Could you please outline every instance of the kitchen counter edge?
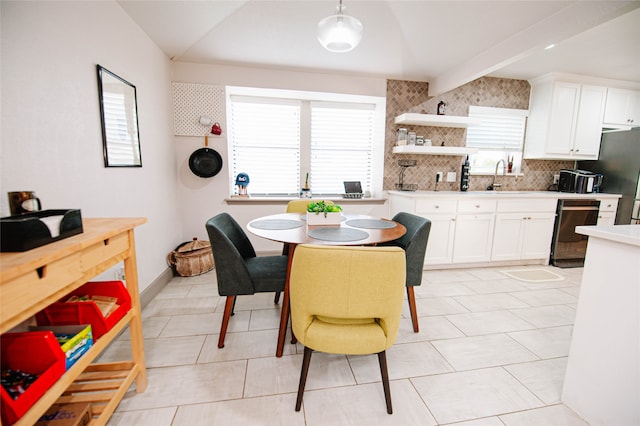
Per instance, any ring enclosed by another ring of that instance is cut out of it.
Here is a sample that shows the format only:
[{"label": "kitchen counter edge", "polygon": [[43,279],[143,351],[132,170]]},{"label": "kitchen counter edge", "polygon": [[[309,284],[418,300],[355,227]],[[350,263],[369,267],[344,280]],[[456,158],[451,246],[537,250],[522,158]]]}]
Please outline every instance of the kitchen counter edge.
[{"label": "kitchen counter edge", "polygon": [[640,247],[640,225],[610,225],[606,226],[576,226],[576,233],[593,237],[630,245]]},{"label": "kitchen counter edge", "polygon": [[405,191],[389,190],[387,194],[402,196],[410,198],[426,197],[451,198],[477,198],[475,197],[502,199],[507,198],[520,198],[561,199],[616,199],[621,198],[622,194],[596,193],[579,194],[577,193],[568,193],[552,191],[469,191],[465,192],[461,191]]}]

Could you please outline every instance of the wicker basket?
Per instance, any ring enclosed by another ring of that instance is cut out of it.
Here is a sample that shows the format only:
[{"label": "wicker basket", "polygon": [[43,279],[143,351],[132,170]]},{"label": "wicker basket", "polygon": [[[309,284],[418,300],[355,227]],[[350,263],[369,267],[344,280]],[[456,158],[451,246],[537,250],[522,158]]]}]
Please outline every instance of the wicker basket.
[{"label": "wicker basket", "polygon": [[175,250],[168,254],[167,260],[176,275],[189,277],[190,276],[196,276],[210,271],[215,267],[210,242],[198,240],[194,237],[192,241],[181,243]]}]

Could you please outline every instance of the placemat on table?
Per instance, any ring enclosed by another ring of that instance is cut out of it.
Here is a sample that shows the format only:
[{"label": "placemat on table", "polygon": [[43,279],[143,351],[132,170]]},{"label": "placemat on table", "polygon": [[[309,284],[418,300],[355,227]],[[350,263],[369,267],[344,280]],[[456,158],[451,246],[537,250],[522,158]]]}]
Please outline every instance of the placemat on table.
[{"label": "placemat on table", "polygon": [[365,239],[370,236],[367,232],[356,229],[329,226],[327,227],[317,228],[308,232],[308,236],[319,240],[341,242],[355,241]]},{"label": "placemat on table", "polygon": [[304,223],[299,221],[287,219],[265,219],[263,220],[259,220],[251,223],[251,226],[258,229],[273,230],[279,230],[292,229],[300,227],[304,225]]},{"label": "placemat on table", "polygon": [[358,228],[377,229],[390,229],[396,227],[396,223],[389,221],[378,219],[351,219],[346,222],[346,226],[347,225]]}]

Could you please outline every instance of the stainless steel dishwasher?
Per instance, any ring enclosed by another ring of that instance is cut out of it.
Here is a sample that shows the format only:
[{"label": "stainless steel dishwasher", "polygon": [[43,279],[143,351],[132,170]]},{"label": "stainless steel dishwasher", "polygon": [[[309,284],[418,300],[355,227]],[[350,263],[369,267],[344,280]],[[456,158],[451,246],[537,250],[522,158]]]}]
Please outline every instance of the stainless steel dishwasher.
[{"label": "stainless steel dishwasher", "polygon": [[588,237],[580,234],[575,233],[575,226],[592,225],[596,225],[598,219],[599,201],[592,199],[558,199],[557,212],[552,244],[550,261],[554,266],[566,268],[583,266],[587,247]]}]

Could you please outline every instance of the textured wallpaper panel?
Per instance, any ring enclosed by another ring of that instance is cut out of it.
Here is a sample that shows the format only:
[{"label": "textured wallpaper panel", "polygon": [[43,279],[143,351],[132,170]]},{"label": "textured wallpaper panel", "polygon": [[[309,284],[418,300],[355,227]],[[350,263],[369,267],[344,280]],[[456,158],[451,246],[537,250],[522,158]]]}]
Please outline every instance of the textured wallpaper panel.
[{"label": "textured wallpaper panel", "polygon": [[175,135],[184,136],[203,136],[211,131],[211,125],[206,126],[199,123],[200,117],[204,116],[220,123],[224,132],[225,121],[224,86],[174,82],[172,84],[173,91],[174,121]]},{"label": "textured wallpaper panel", "polygon": [[[404,184],[418,184],[418,190],[435,190],[435,174],[442,171],[445,177],[450,170],[456,172],[456,182],[438,182],[437,190],[450,191],[459,191],[460,168],[464,160],[462,156],[444,156],[393,154],[392,149],[395,143],[396,126],[393,120],[396,116],[407,112],[436,114],[437,104],[442,100],[447,104],[446,115],[467,116],[469,105],[509,108],[528,109],[530,90],[528,81],[487,77],[483,77],[436,97],[428,97],[428,83],[424,82],[387,80],[387,103],[384,189],[394,189],[402,169],[398,164],[398,160],[417,160],[417,165],[406,170],[404,176]],[[573,161],[535,160],[523,160],[522,170],[523,176],[498,178],[503,190],[546,190],[553,180],[553,174],[557,174],[560,169],[573,167]],[[444,142],[446,146],[465,146],[466,129],[414,126],[402,125],[407,129],[432,140],[434,145]],[[470,182],[470,190],[484,190],[493,180],[493,176],[472,176]]]}]

